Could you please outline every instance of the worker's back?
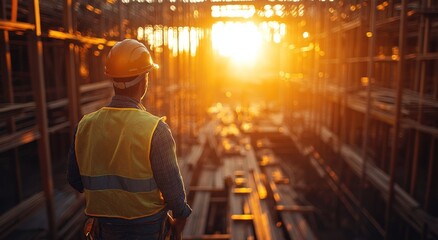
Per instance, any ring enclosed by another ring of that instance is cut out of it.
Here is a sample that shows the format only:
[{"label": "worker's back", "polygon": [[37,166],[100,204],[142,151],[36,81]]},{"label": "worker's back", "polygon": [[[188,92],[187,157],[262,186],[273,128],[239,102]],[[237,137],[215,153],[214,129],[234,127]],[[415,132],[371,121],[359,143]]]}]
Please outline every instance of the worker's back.
[{"label": "worker's back", "polygon": [[115,217],[129,219],[148,216],[164,209],[164,202],[153,178],[149,156],[152,135],[160,119],[145,111],[131,108],[115,108],[105,107],[100,110],[85,116],[78,125],[76,149],[76,156],[84,187],[86,199],[86,215],[93,216]]}]

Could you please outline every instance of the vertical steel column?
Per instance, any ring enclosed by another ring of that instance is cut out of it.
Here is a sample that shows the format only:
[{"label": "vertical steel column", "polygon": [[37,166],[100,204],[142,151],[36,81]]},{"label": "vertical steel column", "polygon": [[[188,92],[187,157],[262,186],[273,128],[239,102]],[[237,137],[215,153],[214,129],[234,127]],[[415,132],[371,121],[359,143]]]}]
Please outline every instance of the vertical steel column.
[{"label": "vertical steel column", "polygon": [[177,137],[178,141],[177,148],[177,154],[181,156],[182,146],[182,115],[183,99],[182,95],[183,87],[182,81],[184,76],[181,74],[182,70],[181,71],[182,65],[182,55],[180,41],[181,35],[180,27],[181,29],[181,20],[182,0],[176,0],[176,5],[177,21],[176,25],[177,41],[177,46],[178,50],[176,58],[175,78],[175,82],[177,86],[177,98],[178,100],[176,106],[177,131]]},{"label": "vertical steel column", "polygon": [[[161,108],[158,104],[159,101],[161,101],[161,95],[158,91],[158,89],[162,87],[161,82],[156,80],[154,86],[154,91],[155,107],[155,111],[156,113],[160,112],[161,115]],[[154,24],[154,40],[157,33],[155,27],[158,23],[162,24],[162,21],[159,20],[160,15],[158,10],[161,3],[155,2],[150,5],[152,5],[154,10],[153,14]],[[158,51],[155,47],[154,50],[152,54],[154,55],[154,61],[158,62],[159,63],[161,69],[161,52]],[[156,70],[154,73],[155,78],[159,78],[157,77],[161,75]],[[160,47],[164,48],[164,45]],[[162,38],[162,33],[161,36]]]},{"label": "vertical steel column", "polygon": [[[12,71],[12,67],[10,49],[9,36],[9,32],[6,30],[0,30],[1,37],[0,40],[0,51],[2,63],[0,67],[1,67],[2,74],[4,78],[2,80],[5,84],[4,92],[2,93],[6,98],[5,100],[13,104],[13,98],[14,100],[13,94]],[[2,19],[6,19],[6,3],[2,1],[0,16]]]},{"label": "vertical steel column", "polygon": [[12,22],[16,22],[17,18],[18,10],[18,0],[12,0],[11,3],[11,20]]},{"label": "vertical steel column", "polygon": [[[318,111],[317,106],[318,96],[317,98],[318,83],[320,79],[319,74],[320,70],[321,72],[320,65],[321,67],[320,60],[320,52],[314,50],[315,56],[314,79],[311,90],[312,92],[311,97],[312,95],[312,99],[311,99],[313,111],[310,112],[310,128],[314,130],[315,130],[316,126],[317,118],[317,113]],[[315,37],[317,33],[318,35],[318,45],[320,45],[319,42],[324,39],[323,38],[322,34],[323,36],[322,28],[320,23],[322,18],[324,18],[323,12],[321,5],[322,4],[319,0],[316,4],[317,4],[317,8],[316,13],[317,11],[318,17],[315,22],[316,26],[315,27]]]},{"label": "vertical steel column", "polygon": [[[323,56],[321,56],[320,61],[320,70],[322,73],[322,78],[321,76],[320,78],[318,74],[318,79],[315,85],[315,89],[314,116],[313,123],[311,127],[312,131],[316,134],[318,131],[318,127],[321,117],[321,110],[322,110],[320,97],[316,97],[320,95],[321,83],[324,79],[326,74],[327,63],[326,58],[325,60]],[[322,35],[322,39],[321,42],[324,42],[322,50],[327,54],[326,48],[328,40],[328,34],[329,36],[327,29],[328,29],[327,24],[324,24],[320,29]],[[326,13],[326,14],[322,14],[320,19],[323,21],[327,20],[325,16],[327,14],[326,12],[326,4],[328,3],[320,3],[320,8],[318,9],[322,12]]]},{"label": "vertical steel column", "polygon": [[[184,43],[183,41],[183,49],[181,52],[181,66],[180,71],[182,78],[180,78],[181,82],[180,84],[181,88],[181,109],[180,107],[181,112],[180,119],[181,132],[181,136],[182,142],[181,140],[180,144],[184,143],[184,148],[181,150],[185,150],[186,144],[186,137],[187,137],[185,124],[182,123],[188,123],[187,118],[188,120],[187,103],[188,105],[187,96],[188,89],[187,87],[188,83],[187,68],[187,54],[184,50],[185,41]],[[181,3],[181,12],[180,16],[182,16],[181,22],[181,27],[183,35],[185,34],[184,28],[186,27],[186,22],[187,18],[186,13],[186,7],[185,9],[186,4],[182,1],[180,1]]]},{"label": "vertical steel column", "polygon": [[337,144],[340,144],[340,142],[343,142],[343,136],[341,120],[343,116],[343,111],[345,108],[344,101],[343,101],[346,97],[348,91],[341,91],[341,89],[347,89],[348,85],[347,66],[346,57],[347,59],[347,51],[342,51],[346,45],[348,49],[352,49],[351,45],[347,45],[346,41],[344,41],[347,37],[347,31],[342,28],[342,24],[339,24],[340,32],[338,35],[337,52],[339,63],[337,68],[336,73],[338,79],[337,83],[338,85],[338,89],[336,93],[337,94],[336,98],[338,102],[333,101],[332,118],[333,133],[337,134],[338,140]]},{"label": "vertical steel column", "polygon": [[386,212],[385,233],[385,239],[391,239],[390,228],[391,224],[392,210],[394,203],[395,193],[394,189],[395,181],[395,168],[397,163],[398,153],[399,136],[401,115],[403,85],[405,77],[403,73],[405,65],[405,49],[406,27],[407,17],[406,12],[407,4],[407,0],[402,0],[401,9],[400,23],[399,34],[399,61],[397,67],[397,74],[398,76],[396,88],[396,94],[394,126],[390,163],[389,182],[389,196],[387,204]]},{"label": "vertical steel column", "polygon": [[[74,44],[66,42],[66,53],[67,51],[65,62],[66,66],[67,82],[67,91],[69,102],[69,113],[70,127],[73,129],[78,122],[79,114],[79,99],[78,86],[76,78],[75,61],[74,57],[75,55],[74,48]],[[73,27],[73,17],[72,4],[73,0],[64,0],[64,26],[67,32],[71,34],[74,34]]]},{"label": "vertical steel column", "polygon": [[[10,45],[9,32],[6,30],[0,30],[0,49],[1,59],[3,63],[0,67],[4,78],[2,80],[5,84],[4,93],[5,99],[0,99],[0,102],[4,100],[8,103],[12,104],[15,102],[13,89],[12,66],[10,49]],[[22,182],[19,158],[18,148],[14,148],[14,158],[16,177],[15,179],[17,183],[17,196],[20,201],[23,199]],[[17,0],[13,0],[11,4],[11,21],[15,23],[17,16],[17,12],[18,4]],[[15,122],[14,117],[10,117],[7,122],[7,128],[10,133],[14,133],[16,130],[16,126]],[[6,1],[1,3],[0,15],[2,19],[6,19],[7,16],[6,11]]]},{"label": "vertical steel column", "polygon": [[195,79],[196,78],[195,71],[192,70],[194,65],[193,62],[195,56],[192,56],[191,53],[194,50],[192,44],[192,22],[191,23],[192,15],[191,4],[187,2],[187,7],[188,9],[187,13],[188,15],[187,22],[189,34],[188,41],[189,39],[188,60],[188,64],[189,92],[188,96],[189,100],[188,110],[190,122],[189,129],[189,133],[190,139],[194,139],[194,134],[195,128],[196,130],[195,124],[197,124],[195,112],[196,107],[195,104],[193,96],[195,91],[196,84]]},{"label": "vertical steel column", "polygon": [[122,8],[123,6],[122,1],[117,1],[118,7],[118,12],[119,26],[118,24],[119,32],[119,40],[123,40],[124,39],[123,28],[122,23],[123,25],[123,19]]},{"label": "vertical steel column", "polygon": [[[344,100],[346,100],[347,91],[341,92],[342,85],[345,90],[348,87],[347,78],[345,75],[346,55],[346,51],[342,51],[343,47],[352,48],[347,46],[347,43],[342,42],[345,38],[346,32],[342,27],[342,22],[338,21],[337,26],[340,32],[336,35],[335,52],[335,57],[337,64],[335,71],[337,89],[335,93],[338,100],[338,102],[332,101],[326,101],[333,106],[330,110],[327,107],[327,115],[332,115],[327,118],[332,120],[328,127],[333,127],[332,132],[337,135],[338,139],[338,148],[343,141],[341,126],[340,122],[342,118],[343,111],[345,110]],[[341,211],[342,201],[341,199],[344,193],[342,187],[343,182],[339,180],[335,183],[338,189],[336,201],[336,223],[338,227],[341,225]],[[343,160],[339,158],[340,163],[335,163],[342,165],[346,163]],[[345,180],[344,176],[341,176],[343,181]],[[336,115],[338,117],[336,120]],[[337,120],[339,122],[334,122]],[[338,174],[339,177],[339,171]]]},{"label": "vertical steel column", "polygon": [[[160,22],[163,23],[163,51],[161,52],[161,56],[160,70],[159,68],[161,79],[160,79],[161,87],[163,92],[163,96],[167,96],[170,84],[169,78],[170,80],[170,60],[169,41],[172,39],[169,39],[169,27],[172,27],[173,20],[165,21],[169,18],[164,18],[168,13],[170,7],[166,4],[160,4]],[[163,107],[162,112],[167,118],[167,122],[170,123],[170,102],[169,97],[163,97]],[[171,19],[173,19],[173,14],[172,13]]]},{"label": "vertical steel column", "polygon": [[[365,115],[363,122],[364,125],[362,135],[363,138],[362,143],[361,155],[362,159],[361,185],[360,200],[360,210],[362,210],[364,201],[365,189],[367,173],[367,169],[368,159],[367,155],[368,141],[368,134],[370,121],[371,109],[371,87],[372,81],[374,77],[374,62],[376,31],[376,22],[375,17],[376,0],[371,0],[370,4],[369,21],[369,29],[368,29],[372,36],[368,36],[368,55],[367,72],[368,82],[366,88],[366,93],[367,99]],[[363,215],[361,214],[363,222]]]},{"label": "vertical steel column", "polygon": [[34,23],[35,25],[35,31],[28,33],[29,66],[30,66],[35,105],[37,110],[35,112],[37,121],[37,125],[40,136],[38,143],[39,151],[39,160],[41,171],[44,192],[46,200],[46,204],[48,221],[48,239],[56,239],[56,229],[54,204],[53,187],[52,170],[51,163],[50,142],[48,128],[47,110],[45,84],[43,62],[43,45],[41,39],[41,26],[40,19],[39,0],[34,0],[29,5],[29,22]]},{"label": "vertical steel column", "polygon": [[[417,123],[421,124],[422,120],[423,102],[426,74],[426,67],[425,60],[416,60],[416,68],[415,77],[420,79],[419,94],[420,94],[419,98],[417,118]],[[419,38],[418,42],[419,46],[419,55],[422,56],[428,52],[428,43],[430,28],[430,22],[428,16],[422,14],[420,17]],[[414,197],[417,179],[418,163],[419,159],[420,139],[421,132],[417,128],[415,131],[415,138],[413,158],[412,168],[411,173],[410,194]],[[425,9],[430,5],[430,1],[423,0],[421,8]]]}]

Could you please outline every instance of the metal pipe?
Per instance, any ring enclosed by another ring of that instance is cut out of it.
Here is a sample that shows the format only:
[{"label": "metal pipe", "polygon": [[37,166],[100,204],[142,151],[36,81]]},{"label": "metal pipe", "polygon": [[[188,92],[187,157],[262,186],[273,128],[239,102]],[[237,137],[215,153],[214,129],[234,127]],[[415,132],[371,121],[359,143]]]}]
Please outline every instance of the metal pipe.
[{"label": "metal pipe", "polygon": [[123,19],[122,8],[123,6],[122,1],[119,1],[117,2],[118,6],[118,18],[119,22],[118,26],[119,34],[118,38],[119,40],[123,40],[124,36],[123,29],[122,23],[123,25]]},{"label": "metal pipe", "polygon": [[405,77],[403,73],[405,65],[405,51],[406,27],[407,17],[406,13],[407,7],[407,0],[402,0],[401,7],[400,25],[399,32],[399,61],[397,67],[397,77],[398,75],[396,90],[395,114],[394,125],[394,129],[392,143],[390,163],[389,182],[389,198],[387,204],[385,216],[386,216],[385,228],[386,232],[385,235],[385,239],[391,239],[390,230],[391,222],[392,208],[394,204],[394,198],[395,190],[394,192],[395,178],[395,167],[397,162],[398,154],[398,150],[400,126],[401,112],[402,102],[403,84]]},{"label": "metal pipe", "polygon": [[[67,91],[69,102],[69,113],[70,127],[73,128],[78,122],[79,116],[79,107],[80,105],[78,97],[78,87],[76,79],[75,62],[74,56],[75,56],[74,48],[74,44],[66,42],[65,45],[67,49],[66,60],[65,65],[66,63],[67,83]],[[73,34],[73,11],[72,0],[64,0],[64,26],[66,30],[69,34]],[[73,134],[73,131],[70,132]]]},{"label": "metal pipe", "polygon": [[[12,103],[14,98],[13,95],[12,71],[12,67],[10,49],[10,45],[9,32],[6,30],[0,30],[1,37],[0,39],[0,43],[1,47],[0,51],[2,62],[1,66],[0,66],[2,73],[3,77],[1,81],[5,83],[4,91],[3,93],[6,98],[5,100],[11,103]],[[6,15],[5,8],[6,8],[5,4],[2,4],[1,9],[0,15],[3,19]]]},{"label": "metal pipe", "polygon": [[29,66],[31,71],[34,99],[37,111],[36,112],[37,126],[40,136],[38,143],[39,157],[44,194],[46,199],[46,203],[48,222],[48,239],[56,239],[56,228],[53,191],[53,183],[51,162],[50,143],[48,128],[47,109],[45,86],[43,60],[43,45],[41,39],[41,29],[39,5],[39,0],[35,0],[30,3],[29,21],[35,24],[35,31],[29,32],[28,35]]},{"label": "metal pipe", "polygon": [[11,5],[11,20],[12,22],[16,22],[17,18],[18,6],[18,0],[12,0]]},{"label": "metal pipe", "polygon": [[[4,96],[6,97],[5,102],[13,104],[15,102],[14,97],[12,71],[12,65],[10,49],[10,42],[9,33],[6,29],[0,32],[1,35],[0,40],[0,46],[2,46],[0,49],[1,58],[3,63],[0,67],[5,80]],[[14,155],[15,171],[16,175],[15,178],[17,185],[17,196],[20,201],[23,200],[21,169],[19,160],[19,156],[18,147],[13,149]],[[14,133],[16,130],[15,117],[7,118],[7,128],[10,133]],[[17,1],[13,0],[11,8],[11,21],[16,21],[16,17],[17,16],[13,17],[14,11],[16,16]],[[6,3],[2,1],[1,5],[0,14],[1,18],[6,18]]]},{"label": "metal pipe", "polygon": [[369,21],[369,32],[371,32],[371,36],[368,37],[368,55],[367,72],[368,82],[366,88],[366,93],[367,99],[365,115],[363,122],[364,125],[362,133],[363,140],[362,141],[362,147],[361,151],[362,163],[361,182],[360,203],[359,208],[363,209],[364,195],[366,180],[368,159],[367,155],[368,141],[368,136],[369,126],[371,111],[371,88],[372,80],[374,77],[374,57],[376,33],[376,21],[375,17],[376,0],[371,0],[370,6]]},{"label": "metal pipe", "polygon": [[[424,60],[417,60],[416,65],[416,72],[415,77],[420,79],[420,93],[418,105],[417,121],[420,125],[422,121],[423,101],[425,84],[426,74],[426,65]],[[421,131],[418,129],[416,129],[415,140],[414,151],[411,175],[410,191],[409,193],[413,196],[415,193],[415,188],[417,180],[417,176],[419,156],[420,142],[420,137]],[[430,23],[429,18],[422,14],[420,18],[420,30],[419,35],[419,51],[421,55],[427,54],[428,50],[428,46],[429,32]],[[425,1],[422,1],[423,7],[424,9],[428,6],[430,6],[430,0],[425,7]]]}]

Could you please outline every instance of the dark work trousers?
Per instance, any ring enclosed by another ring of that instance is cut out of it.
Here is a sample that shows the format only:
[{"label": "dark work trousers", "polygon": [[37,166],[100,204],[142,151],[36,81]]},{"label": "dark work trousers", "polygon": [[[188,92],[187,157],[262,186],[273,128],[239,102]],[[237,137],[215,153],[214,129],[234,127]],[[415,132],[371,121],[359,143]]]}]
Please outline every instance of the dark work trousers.
[{"label": "dark work trousers", "polygon": [[135,239],[138,240],[159,240],[160,229],[161,227],[161,222],[154,223],[147,223],[131,224],[127,225],[125,224],[103,223],[98,223],[98,231],[96,239],[109,240]]}]

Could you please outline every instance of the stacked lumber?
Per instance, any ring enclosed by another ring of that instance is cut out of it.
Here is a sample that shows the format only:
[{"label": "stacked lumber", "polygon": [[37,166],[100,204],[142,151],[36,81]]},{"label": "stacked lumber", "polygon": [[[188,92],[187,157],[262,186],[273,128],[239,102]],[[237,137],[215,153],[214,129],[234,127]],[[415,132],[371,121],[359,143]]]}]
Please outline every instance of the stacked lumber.
[{"label": "stacked lumber", "polygon": [[247,182],[247,187],[254,191],[250,191],[247,200],[249,210],[253,217],[253,221],[255,233],[257,239],[283,239],[280,229],[276,227],[271,214],[270,210],[266,201],[267,194],[267,190],[262,180],[263,175],[258,165],[257,159],[253,148],[251,147],[247,149],[246,154],[244,157],[244,168],[242,169],[245,175]]},{"label": "stacked lumber", "polygon": [[253,176],[254,183],[259,197],[259,199],[265,199],[267,196],[267,190],[265,186],[261,180],[261,176],[263,175],[260,170],[256,157],[254,150],[251,147],[247,152],[246,158],[247,160],[247,165],[249,169],[249,172],[251,172]]},{"label": "stacked lumber", "polygon": [[[249,206],[250,210],[254,217],[253,221],[256,235],[257,239],[283,239],[282,234],[280,230],[272,220],[273,218],[270,211],[266,201],[264,199],[260,199],[258,192],[254,191],[249,194]],[[250,177],[248,182],[248,186],[252,188],[256,188],[256,184],[254,180],[254,177]]]},{"label": "stacked lumber", "polygon": [[[211,191],[192,191],[192,194],[194,194],[194,198],[193,202],[191,206],[193,210],[191,215],[186,224],[186,226],[183,232],[183,236],[196,236],[203,235],[204,233],[208,217],[208,213],[210,204]],[[214,179],[214,171],[207,169],[203,169],[200,176],[199,181],[202,185],[197,187],[202,187],[207,189],[213,187]]]},{"label": "stacked lumber", "polygon": [[306,240],[317,239],[308,224],[306,220],[302,215],[303,212],[310,212],[314,211],[313,207],[309,206],[300,206],[295,199],[298,197],[297,193],[293,190],[289,184],[282,184],[289,181],[278,181],[278,179],[285,179],[284,175],[280,167],[276,166],[266,166],[265,169],[267,180],[273,194],[276,205],[276,210],[279,211],[282,221],[291,239],[301,239]]},{"label": "stacked lumber", "polygon": [[252,220],[253,216],[249,212],[247,205],[244,204],[247,202],[247,196],[244,194],[237,194],[234,192],[234,188],[233,186],[229,193],[229,210],[230,216],[229,220],[230,232],[231,239],[247,239],[253,237],[252,230]]},{"label": "stacked lumber", "polygon": [[[268,182],[274,185],[274,194],[276,195],[277,211],[272,211],[272,206],[268,206],[268,191],[266,185],[266,176],[261,170],[254,150],[250,144],[245,144],[245,149],[238,155],[225,155],[219,159],[222,164],[218,166],[203,160],[203,165],[192,169],[201,171],[199,175],[198,184],[189,188],[193,201],[191,205],[194,211],[189,219],[183,234],[184,239],[284,239],[283,230],[277,226],[277,221],[273,214],[279,212],[290,235],[297,239],[315,239],[304,218],[300,215],[299,211],[313,211],[313,208],[298,207],[294,200],[296,196],[289,186],[288,178],[280,173],[272,173]],[[215,204],[209,205],[215,201],[228,201],[228,214],[227,233],[207,235],[206,231],[213,228],[214,222],[213,218],[220,209],[216,209]],[[272,151],[262,166],[280,169],[278,161]],[[204,140],[211,147],[217,146],[218,139],[212,134],[206,134]],[[195,158],[202,158],[199,147],[195,145],[188,156]],[[228,190],[226,197],[216,197]],[[201,145],[203,149],[208,146],[200,140]],[[185,160],[186,164],[190,162],[190,158]],[[199,162],[190,164],[199,165]]]},{"label": "stacked lumber", "polygon": [[234,157],[224,158],[223,163],[224,174],[223,175],[230,186],[228,195],[229,217],[229,223],[231,239],[253,239],[254,235],[252,225],[252,221],[254,217],[251,213],[248,206],[248,195],[251,191],[251,189],[247,187],[247,177],[246,164],[244,164],[245,159],[242,157]]}]

